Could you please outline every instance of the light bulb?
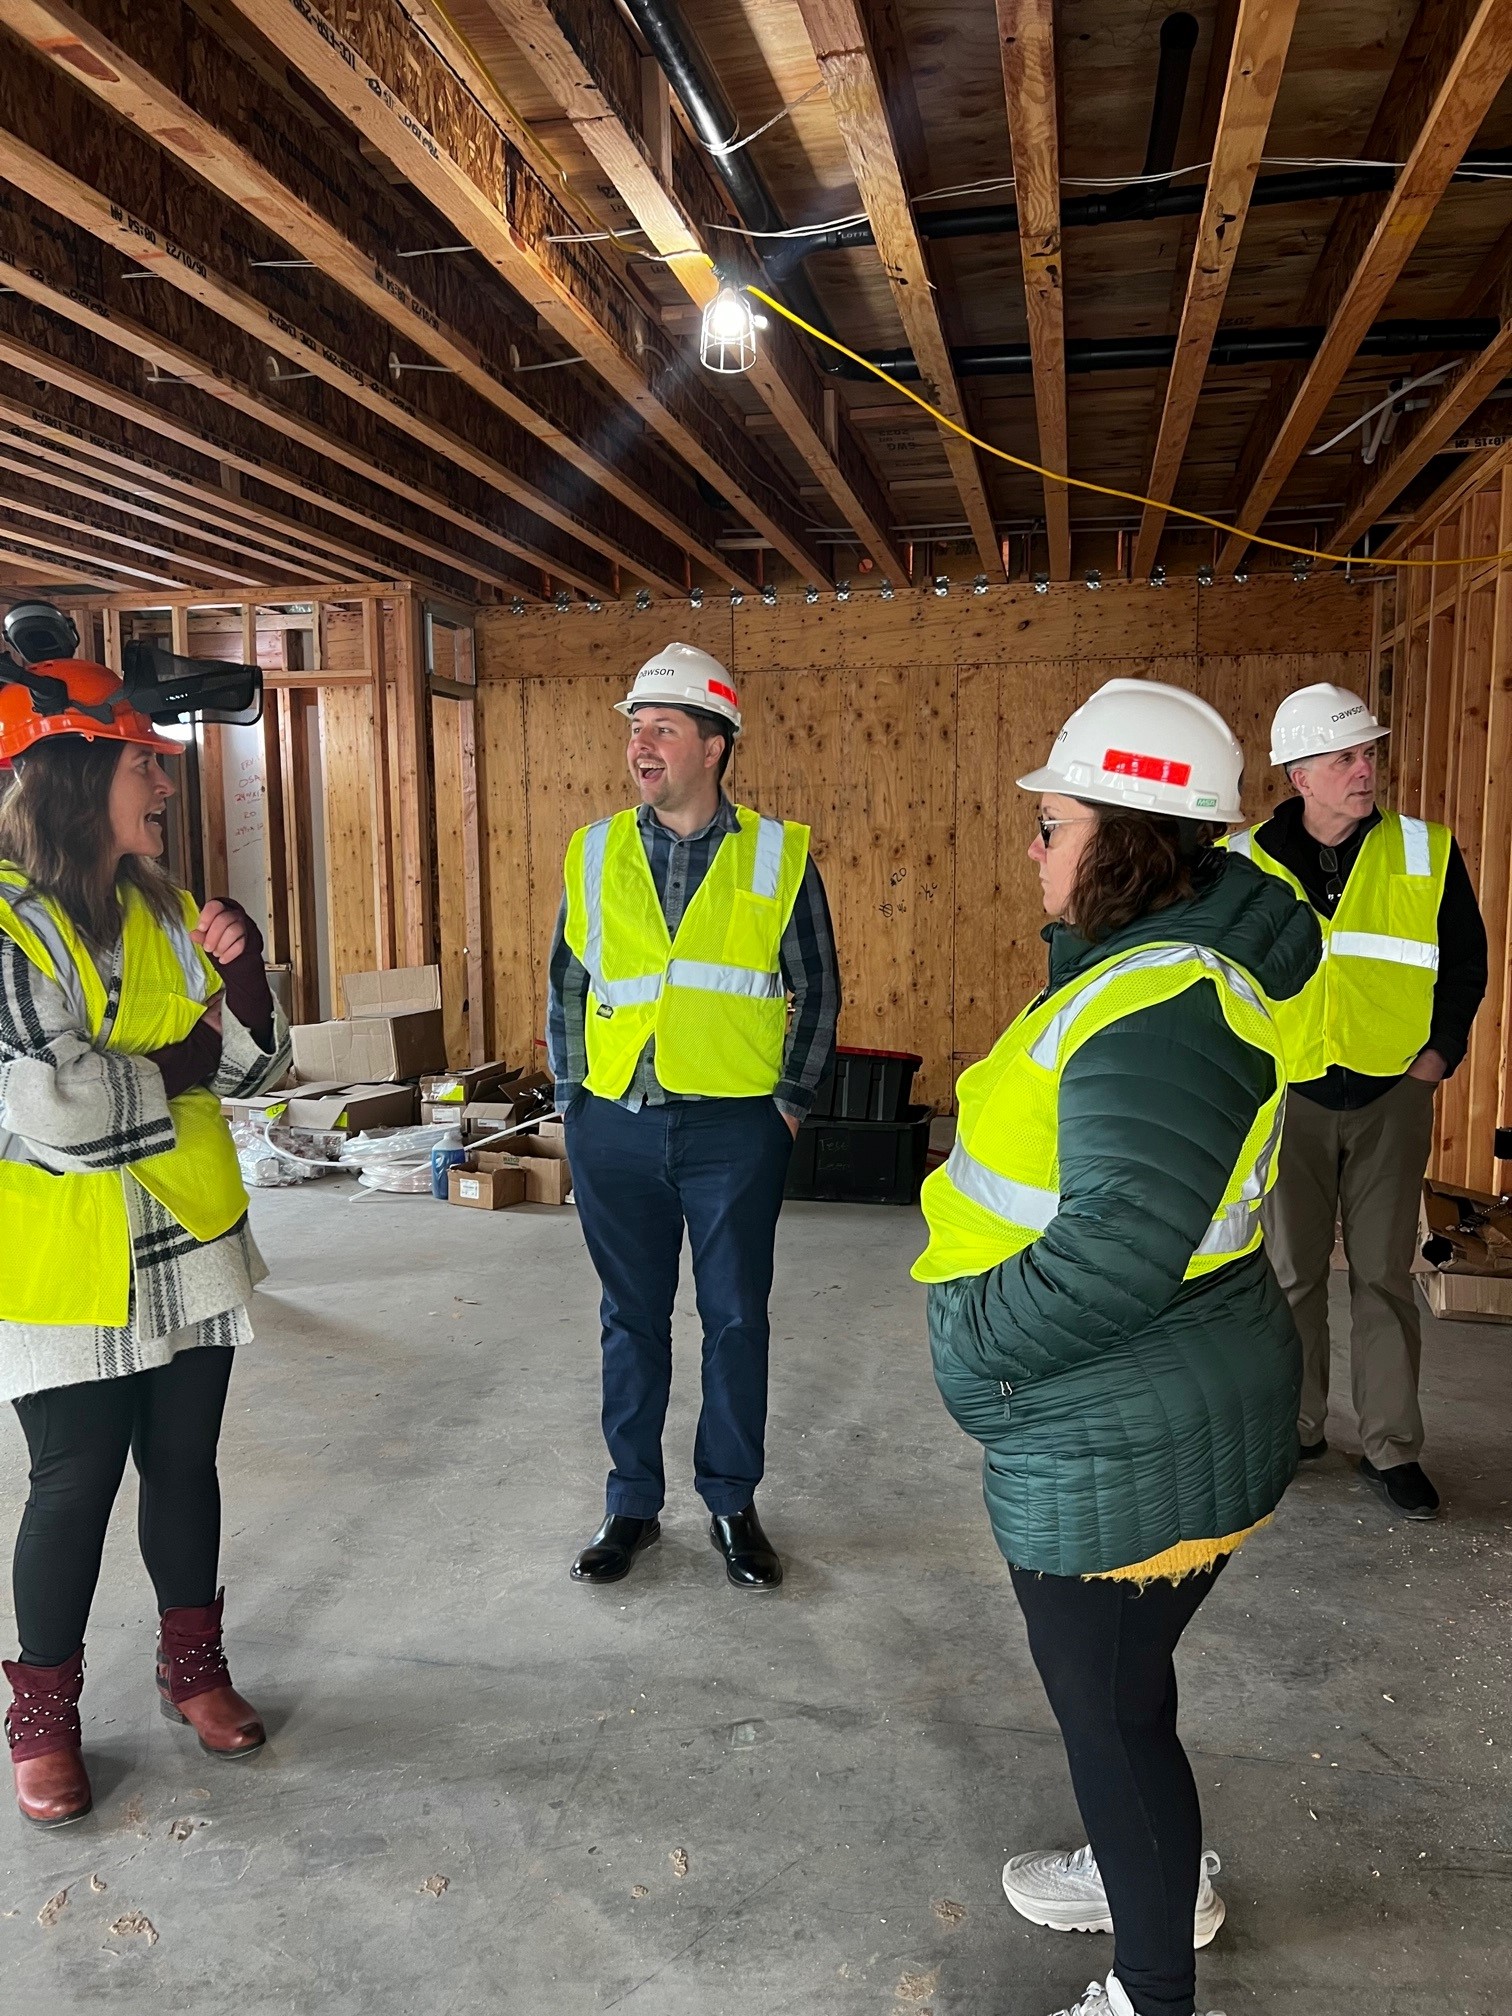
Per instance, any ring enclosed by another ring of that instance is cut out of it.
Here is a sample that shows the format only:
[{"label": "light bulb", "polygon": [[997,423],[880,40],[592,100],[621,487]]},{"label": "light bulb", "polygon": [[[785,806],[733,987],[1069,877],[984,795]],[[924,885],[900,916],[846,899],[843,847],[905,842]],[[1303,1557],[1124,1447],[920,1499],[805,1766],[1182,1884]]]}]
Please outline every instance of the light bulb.
[{"label": "light bulb", "polygon": [[700,356],[705,367],[722,374],[737,374],[749,370],[756,361],[755,319],[748,298],[737,288],[725,284],[705,308],[702,319],[700,341]]}]

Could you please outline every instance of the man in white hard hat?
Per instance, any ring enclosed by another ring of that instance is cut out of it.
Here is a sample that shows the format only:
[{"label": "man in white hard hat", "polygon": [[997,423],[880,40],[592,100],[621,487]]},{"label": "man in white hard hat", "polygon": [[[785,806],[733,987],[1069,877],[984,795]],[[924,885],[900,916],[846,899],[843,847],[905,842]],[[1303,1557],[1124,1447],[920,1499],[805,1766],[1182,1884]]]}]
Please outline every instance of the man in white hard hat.
[{"label": "man in white hard hat", "polygon": [[1419,1402],[1420,1323],[1411,1278],[1422,1182],[1431,1150],[1436,1086],[1461,1063],[1487,982],[1487,938],[1463,857],[1448,828],[1377,807],[1377,749],[1387,733],[1358,694],[1322,683],[1290,695],[1274,716],[1271,757],[1295,791],[1266,822],[1229,842],[1312,904],[1324,934],[1324,960],[1303,995],[1278,1007],[1291,1083],[1278,1178],[1266,1214],[1268,1248],[1304,1341],[1304,1378],[1299,1429],[1304,1459],[1325,1455],[1330,1359],[1328,1287],[1336,1224],[1341,1221],[1350,1277],[1352,1394],[1362,1446],[1360,1473],[1399,1515],[1424,1520],[1438,1512],[1439,1495],[1419,1463],[1424,1434]]},{"label": "man in white hard hat", "polygon": [[640,804],[576,832],[566,852],[565,889],[550,964],[549,1048],[585,1239],[601,1281],[603,1428],[611,1459],[604,1522],[570,1569],[578,1582],[618,1582],[658,1534],[665,1485],[661,1442],[671,1378],[671,1325],[684,1225],[688,1232],[703,1339],[702,1407],[694,1451],[695,1485],[710,1513],[710,1538],[734,1587],[765,1591],[781,1583],[782,1563],[760,1525],[753,1499],[763,1473],[773,1244],[794,1136],[833,1057],[840,988],[827,900],[804,825],[765,818],[728,800],[721,787],[743,721],[732,674],[707,652],[675,641],[644,663],[619,711],[631,721],[627,762]]}]

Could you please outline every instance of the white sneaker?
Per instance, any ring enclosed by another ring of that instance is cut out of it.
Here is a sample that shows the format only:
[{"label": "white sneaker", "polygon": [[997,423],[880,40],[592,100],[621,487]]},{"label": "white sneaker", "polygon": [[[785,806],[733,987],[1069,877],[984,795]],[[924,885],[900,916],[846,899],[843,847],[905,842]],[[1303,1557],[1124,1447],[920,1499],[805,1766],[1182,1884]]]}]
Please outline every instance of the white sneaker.
[{"label": "white sneaker", "polygon": [[[1110,1973],[1105,1983],[1091,1982],[1076,2003],[1069,2008],[1054,2012],[1052,2016],[1137,2016],[1132,2003],[1114,1974]],[[1210,2011],[1207,2016],[1224,2016],[1222,2011]]]},{"label": "white sneaker", "polygon": [[[1095,1858],[1089,1844],[1074,1852],[1036,1852],[1011,1858],[1002,1871],[1003,1891],[1013,1908],[1032,1923],[1057,1931],[1113,1932],[1113,1919]],[[1203,1855],[1194,1921],[1194,1948],[1209,1946],[1224,1921],[1226,1908],[1210,1879],[1222,1869],[1218,1853],[1206,1850]]]}]

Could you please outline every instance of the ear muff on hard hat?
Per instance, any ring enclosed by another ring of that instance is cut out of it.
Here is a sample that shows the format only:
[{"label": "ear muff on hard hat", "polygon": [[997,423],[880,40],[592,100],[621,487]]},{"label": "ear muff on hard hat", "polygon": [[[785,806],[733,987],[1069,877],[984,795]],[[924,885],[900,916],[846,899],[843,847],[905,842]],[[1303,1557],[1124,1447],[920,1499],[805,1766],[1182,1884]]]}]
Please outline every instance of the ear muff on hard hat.
[{"label": "ear muff on hard hat", "polygon": [[1180,688],[1154,681],[1115,679],[1102,686],[1064,723],[1045,766],[1016,780],[1022,790],[1053,793],[1155,814],[1217,824],[1234,824],[1240,820],[1241,747],[1221,715],[1204,701]]}]

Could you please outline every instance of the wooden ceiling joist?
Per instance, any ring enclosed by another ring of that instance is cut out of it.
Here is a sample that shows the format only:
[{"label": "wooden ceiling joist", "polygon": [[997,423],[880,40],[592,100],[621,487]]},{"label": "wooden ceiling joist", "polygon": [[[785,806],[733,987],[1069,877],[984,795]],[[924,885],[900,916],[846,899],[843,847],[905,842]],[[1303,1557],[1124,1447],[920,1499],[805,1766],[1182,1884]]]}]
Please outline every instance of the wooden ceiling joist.
[{"label": "wooden ceiling joist", "polygon": [[[183,579],[132,566],[105,555],[91,552],[73,539],[58,541],[32,537],[0,517],[0,541],[11,547],[35,548],[38,552],[67,554],[75,563],[86,561],[93,569],[103,570],[95,578],[121,575],[130,579],[174,590],[185,590],[190,586]],[[0,514],[6,509],[5,501],[0,499]]]},{"label": "wooden ceiling joist", "polygon": [[[357,577],[392,578],[393,567],[374,553],[224,487],[247,477],[271,488],[281,487],[266,463],[177,422],[159,407],[0,332],[0,416],[88,469],[98,462],[108,470],[105,480],[152,496],[160,491],[184,500],[208,522],[252,538],[258,546],[295,563],[296,575],[315,565],[324,579],[336,559]],[[221,485],[185,472],[183,467],[210,460],[220,462]],[[171,469],[161,457],[179,449],[182,465]],[[25,373],[25,382],[12,387],[4,373]],[[336,507],[321,491],[311,491],[327,511]],[[289,497],[304,503],[299,488],[283,485]],[[398,533],[389,532],[391,543],[403,545]]]},{"label": "wooden ceiling joist", "polygon": [[802,574],[824,579],[830,567],[784,477],[708,389],[686,354],[673,355],[658,321],[593,244],[580,242],[582,223],[537,170],[528,150],[505,127],[510,114],[498,95],[485,104],[463,80],[473,59],[431,21],[424,32],[391,0],[361,8],[342,7],[337,0],[235,0],[236,9],[286,57],[300,76],[353,124],[367,141],[634,410]]},{"label": "wooden ceiling joist", "polygon": [[[306,372],[433,456],[445,458],[489,488],[504,490],[508,479],[489,475],[495,466],[456,437],[430,423],[324,343],[312,339],[288,319],[214,271],[203,258],[177,244],[152,223],[135,215],[121,200],[70,171],[5,128],[6,107],[0,106],[0,176],[161,281],[285,362],[295,372]],[[388,465],[386,444],[376,443],[368,455],[345,443],[357,430],[343,426],[341,437],[327,431],[323,453],[335,456],[367,480],[422,499],[431,513],[530,568],[544,572],[590,596],[614,593],[612,565],[544,523],[508,530],[451,500],[459,485],[438,468],[429,484]],[[292,401],[275,409],[292,412]],[[258,397],[265,411],[273,404]]]},{"label": "wooden ceiling joist", "polygon": [[38,585],[61,583],[75,584],[102,589],[113,586],[104,575],[86,570],[81,560],[72,556],[65,562],[50,557],[45,568],[35,553],[24,552],[6,542],[6,535],[0,531],[0,563],[20,574],[24,581]]},{"label": "wooden ceiling joist", "polygon": [[1512,0],[1479,0],[1461,37],[1438,65],[1426,64],[1420,74],[1433,94],[1396,183],[1388,194],[1357,262],[1341,273],[1322,344],[1310,362],[1236,514],[1241,528],[1224,543],[1217,565],[1225,571],[1236,566],[1303,453],[1412,252],[1512,66]]},{"label": "wooden ceiling joist", "polygon": [[[360,513],[357,521],[485,585],[532,600],[543,599],[538,576],[508,571],[478,559],[455,540],[445,543],[409,528],[412,520],[435,509],[429,494],[415,495],[402,479],[356,452],[330,432],[300,418],[291,405],[279,405],[252,388],[245,377],[235,378],[215,368],[209,355],[185,349],[71,284],[55,284],[38,276],[35,268],[10,257],[0,252],[0,285],[136,358],[171,379],[304,450],[327,479],[336,467],[358,478],[376,502],[385,502],[401,530],[373,513]],[[0,207],[0,242],[11,217]],[[214,355],[213,339],[204,346]],[[324,497],[325,508],[338,508]],[[450,506],[439,515],[451,517]]]},{"label": "wooden ceiling joist", "polygon": [[[0,0],[0,22],[266,228],[520,429],[548,453],[545,467],[514,444],[509,465],[549,487],[552,455],[593,486],[560,522],[583,526],[606,542],[600,549],[641,578],[670,581],[668,555],[634,530],[638,520],[733,585],[750,581],[716,544],[720,521],[688,482],[673,481],[616,424],[609,399],[585,373],[534,369],[550,359],[523,316],[504,317],[476,284],[447,285],[444,261],[411,263],[403,276],[394,253],[409,250],[422,227],[355,157],[336,146],[222,42],[209,46],[205,25],[169,0],[83,0]],[[601,491],[618,509],[593,501]]]},{"label": "wooden ceiling joist", "polygon": [[[195,556],[180,549],[157,545],[115,525],[99,522],[107,516],[121,517],[110,499],[96,495],[89,506],[69,512],[39,501],[38,491],[48,496],[58,480],[46,471],[39,471],[14,456],[0,452],[0,470],[13,480],[0,484],[0,503],[6,509],[37,522],[85,533],[100,543],[171,564],[183,573],[241,587],[255,587],[266,578],[235,571],[223,560]],[[140,530],[140,517],[133,511],[123,522]],[[76,495],[83,492],[83,486],[71,486]]]},{"label": "wooden ceiling joist", "polygon": [[[1004,80],[1038,433],[1038,461],[1050,472],[1069,472],[1060,204],[1061,200],[1053,0],[995,0]],[[1062,582],[1070,577],[1071,550],[1068,487],[1048,476],[1043,481],[1050,578]]]},{"label": "wooden ceiling joist", "polygon": [[[645,133],[640,54],[611,0],[487,0],[558,103],[690,300],[701,310],[716,294],[715,255],[723,266],[745,266],[735,240],[712,241],[707,218],[728,223],[731,214],[698,148],[674,121],[663,136]],[[888,577],[903,575],[903,560],[891,535],[884,493],[843,411],[825,392],[807,355],[786,325],[766,330],[745,381],[762,401],[829,501]],[[670,176],[658,157],[665,138]],[[620,81],[634,78],[637,88],[627,92]]]},{"label": "wooden ceiling joist", "polygon": [[1146,503],[1135,544],[1131,570],[1135,579],[1146,578],[1156,559],[1167,514],[1159,508],[1172,498],[1186,449],[1238,251],[1301,0],[1240,0],[1231,46],[1227,78],[1213,142],[1205,197],[1198,223],[1170,373],[1146,493],[1155,502]]},{"label": "wooden ceiling joist", "polygon": [[[132,514],[137,523],[156,526],[207,546],[220,547],[242,561],[250,561],[263,571],[248,579],[289,578],[291,563],[247,538],[233,539],[213,529],[210,521],[187,512],[156,508],[173,500],[139,481],[127,485],[117,474],[78,455],[71,455],[35,438],[19,427],[6,426],[0,417],[0,444],[31,459],[10,465],[64,494],[95,500]],[[312,580],[323,578],[311,556],[293,567],[293,579],[305,573]],[[6,404],[0,399],[0,416]]]},{"label": "wooden ceiling joist", "polygon": [[[799,0],[799,7],[818,62],[901,321],[920,370],[925,396],[950,419],[965,427],[967,417],[922,240],[918,232],[877,59],[858,0]],[[984,475],[976,448],[950,427],[940,427],[940,438],[983,568],[994,581],[1004,578],[1004,567]]]}]

